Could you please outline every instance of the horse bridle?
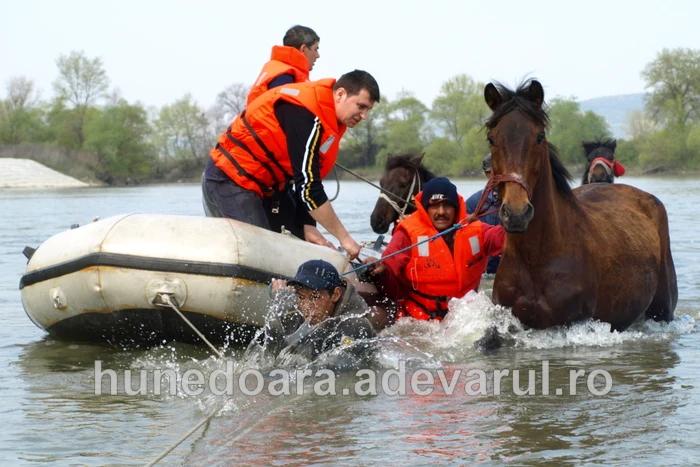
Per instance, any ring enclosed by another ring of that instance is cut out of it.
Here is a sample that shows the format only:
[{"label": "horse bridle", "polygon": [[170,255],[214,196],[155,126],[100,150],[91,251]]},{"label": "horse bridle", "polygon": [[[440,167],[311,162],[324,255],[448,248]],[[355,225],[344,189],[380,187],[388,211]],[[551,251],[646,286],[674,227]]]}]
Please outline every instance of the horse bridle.
[{"label": "horse bridle", "polygon": [[[379,198],[383,199],[398,213],[400,218],[404,215],[406,210],[408,206],[412,204],[411,201],[414,195],[413,193],[417,182],[418,188],[417,192],[421,192],[421,186],[420,177],[417,169],[415,169],[415,173],[409,190],[406,198],[403,202],[404,204],[402,209],[397,202],[391,199],[388,195],[383,192],[379,193]],[[393,195],[397,197],[399,196]]]},{"label": "horse bridle", "polygon": [[613,168],[614,162],[607,159],[603,157],[598,157],[592,161],[588,171],[588,182],[591,183],[592,171],[595,167],[599,165],[603,167],[608,177],[609,176],[613,175]]},{"label": "horse bridle", "polygon": [[521,175],[516,173],[494,174],[492,173],[472,214],[467,217],[467,222],[470,223],[480,218],[498,211],[498,207],[483,213],[480,212],[488,197],[489,193],[502,183],[509,182],[513,182],[519,184],[526,192],[528,196],[528,200],[532,201],[532,194],[530,189]]}]

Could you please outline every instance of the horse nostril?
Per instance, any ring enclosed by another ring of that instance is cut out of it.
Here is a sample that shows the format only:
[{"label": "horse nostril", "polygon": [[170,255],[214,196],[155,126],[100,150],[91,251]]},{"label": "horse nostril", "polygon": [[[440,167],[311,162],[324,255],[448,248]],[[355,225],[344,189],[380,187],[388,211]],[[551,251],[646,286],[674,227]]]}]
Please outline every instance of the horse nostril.
[{"label": "horse nostril", "polygon": [[501,206],[500,213],[501,217],[504,219],[508,219],[510,215],[510,213],[507,207],[508,206],[504,204]]},{"label": "horse nostril", "polygon": [[527,206],[526,210],[525,215],[527,219],[532,219],[534,216],[534,206],[530,203],[528,203]]}]

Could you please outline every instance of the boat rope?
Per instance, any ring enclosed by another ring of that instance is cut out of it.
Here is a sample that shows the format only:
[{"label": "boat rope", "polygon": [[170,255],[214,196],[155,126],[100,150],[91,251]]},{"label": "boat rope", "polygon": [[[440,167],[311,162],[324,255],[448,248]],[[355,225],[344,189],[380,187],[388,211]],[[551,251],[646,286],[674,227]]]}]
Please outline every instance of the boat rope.
[{"label": "boat rope", "polygon": [[164,458],[190,436],[194,433],[203,425],[211,420],[219,411],[219,407],[218,407],[205,418],[201,420],[201,421],[178,440],[170,446],[157,457],[146,465],[146,467],[150,467],[155,465]]},{"label": "boat rope", "polygon": [[172,300],[171,294],[167,293],[160,293],[156,295],[156,298],[160,298],[161,302],[159,304],[155,298],[153,302],[154,305],[165,306],[172,308],[183,320],[210,348],[220,359],[224,358],[223,356],[209,341],[184,315],[178,308],[176,304]]},{"label": "boat rope", "polygon": [[[224,357],[199,330],[189,321],[179,309],[170,293],[161,293],[157,294],[153,302],[154,305],[159,306],[169,307],[176,312],[191,329],[201,338],[220,359]],[[145,466],[150,467],[156,464],[164,458],[178,446],[193,434],[203,425],[208,422],[217,414],[221,406],[211,412],[208,416],[203,419],[157,457]]]}]

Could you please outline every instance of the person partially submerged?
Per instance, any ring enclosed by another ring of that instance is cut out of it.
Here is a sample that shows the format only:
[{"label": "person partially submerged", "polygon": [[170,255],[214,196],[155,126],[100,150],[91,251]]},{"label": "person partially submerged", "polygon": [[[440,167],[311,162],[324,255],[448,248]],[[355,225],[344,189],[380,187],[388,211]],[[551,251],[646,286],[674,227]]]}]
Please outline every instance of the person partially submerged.
[{"label": "person partially submerged", "polygon": [[376,336],[376,332],[368,318],[371,309],[360,296],[352,285],[342,280],[336,268],[325,260],[312,260],[301,264],[292,280],[273,279],[271,286],[271,300],[264,330],[257,338],[255,344],[262,346],[265,354],[275,356],[278,363],[310,362],[336,348],[343,348],[341,361],[336,360],[332,366],[339,367],[352,367],[369,357],[371,345],[366,341]]}]

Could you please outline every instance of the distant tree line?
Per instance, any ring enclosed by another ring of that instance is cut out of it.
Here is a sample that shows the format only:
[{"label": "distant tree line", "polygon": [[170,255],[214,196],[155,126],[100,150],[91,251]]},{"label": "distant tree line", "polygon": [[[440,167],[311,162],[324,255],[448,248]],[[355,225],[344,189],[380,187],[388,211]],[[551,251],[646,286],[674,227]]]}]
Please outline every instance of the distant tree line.
[{"label": "distant tree line", "polygon": [[[188,94],[159,109],[146,107],[140,102],[128,103],[116,88],[112,88],[100,58],[91,58],[75,51],[57,58],[58,77],[53,84],[53,97],[42,100],[33,80],[17,76],[8,82],[6,96],[0,103],[0,157],[31,157],[56,169],[82,179],[94,179],[109,184],[134,182],[192,180],[199,176],[218,135],[244,107],[249,85],[235,83],[220,92],[213,107],[205,110]],[[405,90],[391,100],[386,98],[371,111],[367,120],[348,132],[341,146],[339,162],[349,167],[377,169],[383,165],[388,153],[426,153],[425,162],[436,173],[453,176],[473,175],[480,171],[481,161],[488,150],[483,125],[490,112],[483,100],[483,84],[462,73],[445,81],[430,107]],[[695,169],[700,165],[700,51],[688,49],[662,50],[642,71],[648,89],[645,110],[630,116],[629,129],[630,139],[618,141],[617,158],[626,165],[644,170]],[[558,146],[566,164],[583,164],[581,141],[611,136],[610,127],[602,117],[591,111],[582,112],[574,98],[554,98],[548,102],[551,121],[549,140]]]}]

